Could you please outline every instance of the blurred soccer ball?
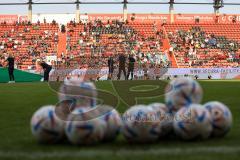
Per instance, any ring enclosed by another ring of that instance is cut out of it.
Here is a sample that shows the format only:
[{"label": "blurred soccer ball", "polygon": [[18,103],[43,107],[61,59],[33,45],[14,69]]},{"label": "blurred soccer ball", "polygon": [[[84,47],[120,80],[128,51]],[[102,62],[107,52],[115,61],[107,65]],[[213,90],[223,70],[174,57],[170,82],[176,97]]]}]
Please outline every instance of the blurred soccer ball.
[{"label": "blurred soccer ball", "polygon": [[[197,104],[201,102],[203,96],[203,92],[201,87],[198,82],[190,78],[178,78],[176,79],[171,81],[166,88],[165,99],[166,104],[168,108],[169,108],[171,112],[176,113],[181,107],[188,106],[193,103],[195,103]],[[169,90],[170,88],[170,92]]]},{"label": "blurred soccer ball", "polygon": [[218,137],[224,136],[225,135],[230,131],[232,124],[232,114],[228,107],[225,105],[219,102],[215,101],[211,102],[209,102],[204,105],[204,106],[210,113],[212,117],[213,123],[212,121],[213,130],[212,135]]},{"label": "blurred soccer ball", "polygon": [[61,140],[64,136],[64,128],[65,122],[61,120],[56,116],[55,111],[55,107],[50,105],[48,106],[44,106],[37,110],[32,117],[31,122],[31,130],[33,135],[39,142],[44,143],[55,143]]},{"label": "blurred soccer ball", "polygon": [[69,79],[65,79],[64,82],[60,88],[58,95],[59,97],[59,101],[63,103],[68,102],[72,102],[69,104],[70,110],[74,110],[77,107],[87,106],[94,107],[96,106],[96,101],[97,93],[95,84],[91,82],[86,82],[76,77],[70,77]]},{"label": "blurred soccer ball", "polygon": [[82,144],[94,144],[99,142],[103,140],[106,128],[106,124],[101,118],[97,117],[98,113],[96,113],[97,111],[90,108],[84,107],[86,108],[77,108],[69,115],[65,130],[65,132],[69,141],[73,144],[79,145]]},{"label": "blurred soccer ball", "polygon": [[173,129],[173,116],[170,112],[169,114],[169,109],[167,108],[165,104],[159,103],[153,103],[148,106],[148,107],[152,108],[155,111],[156,119],[161,126],[161,131],[159,136],[162,137],[168,136]]},{"label": "blurred soccer ball", "polygon": [[120,115],[117,110],[112,107],[104,105],[100,105],[102,106],[98,106],[97,109],[100,113],[101,119],[105,121],[107,126],[106,129],[103,141],[112,141],[119,135],[121,127],[122,127],[122,119]]},{"label": "blurred soccer ball", "polygon": [[190,140],[199,138],[200,139],[207,139],[210,135],[212,131],[212,119],[210,114],[207,109],[202,106],[202,105],[197,104],[193,104],[188,107],[184,107],[179,110],[176,114],[174,118],[173,124],[174,130],[177,136],[178,136],[185,140]]},{"label": "blurred soccer ball", "polygon": [[153,109],[144,105],[137,105],[132,107],[125,112],[123,116],[123,126],[122,130],[123,134],[128,141],[131,142],[136,142],[141,143],[152,142],[156,141],[159,137],[161,131],[161,127],[159,122],[155,119],[156,115],[155,116],[156,112]]}]

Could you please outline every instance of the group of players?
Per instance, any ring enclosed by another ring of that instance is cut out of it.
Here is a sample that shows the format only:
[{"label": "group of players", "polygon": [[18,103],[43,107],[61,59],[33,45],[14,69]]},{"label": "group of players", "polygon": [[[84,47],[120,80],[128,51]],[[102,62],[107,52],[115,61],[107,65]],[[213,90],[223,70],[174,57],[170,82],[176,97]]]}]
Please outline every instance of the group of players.
[{"label": "group of players", "polygon": [[[134,72],[133,74],[134,70],[134,65],[136,61],[133,55],[129,55],[128,60],[128,73],[126,73],[126,69],[127,57],[126,58],[125,54],[119,54],[118,59],[118,64],[119,62],[118,68],[119,66],[118,70],[118,74],[117,76],[118,80],[120,80],[122,72],[123,72],[125,79],[125,80],[129,79],[130,74],[131,76],[131,80],[133,80]],[[109,74],[108,79],[112,79],[112,77],[114,70],[114,59],[111,55],[108,60],[108,62]]]}]

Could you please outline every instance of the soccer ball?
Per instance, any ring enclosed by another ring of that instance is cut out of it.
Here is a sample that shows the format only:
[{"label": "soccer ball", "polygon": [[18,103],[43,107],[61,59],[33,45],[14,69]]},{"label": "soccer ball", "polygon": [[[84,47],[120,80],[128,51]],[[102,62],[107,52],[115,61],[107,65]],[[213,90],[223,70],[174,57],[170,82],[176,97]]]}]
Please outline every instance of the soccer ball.
[{"label": "soccer ball", "polygon": [[173,120],[173,116],[170,112],[169,114],[169,109],[167,108],[165,104],[159,103],[153,103],[147,106],[151,108],[155,111],[155,113],[156,117],[155,117],[158,122],[160,123],[161,127],[161,131],[159,136],[162,137],[164,137],[168,135],[173,129],[173,123],[172,125]]},{"label": "soccer ball", "polygon": [[212,119],[210,114],[207,109],[202,106],[202,105],[197,104],[193,104],[188,107],[184,107],[179,110],[176,114],[174,118],[173,125],[176,135],[185,140],[190,140],[198,138],[201,139],[207,139],[210,135],[212,131]]},{"label": "soccer ball", "polygon": [[[165,96],[165,101],[167,106],[172,113],[176,113],[181,107],[188,106],[193,103],[199,104],[201,102],[203,95],[203,91],[201,87],[198,82],[190,78],[178,78],[176,79],[171,81],[167,86],[165,90],[166,91]],[[169,87],[172,90],[168,91]]]},{"label": "soccer ball", "polygon": [[37,140],[38,141],[42,143],[54,143],[58,142],[63,139],[64,135],[64,130],[65,122],[61,120],[56,116],[55,111],[55,106],[54,106],[48,105],[50,106],[44,106],[35,112],[31,119],[31,131],[33,135]]},{"label": "soccer ball", "polygon": [[120,132],[120,130],[122,126],[122,120],[120,115],[117,110],[112,107],[104,105],[100,105],[102,106],[98,106],[97,109],[100,113],[101,118],[105,121],[107,126],[104,137],[103,141],[112,141],[117,137]]},{"label": "soccer ball", "polygon": [[225,135],[230,131],[232,124],[232,114],[228,107],[225,105],[219,102],[215,101],[211,102],[209,102],[204,105],[205,107],[210,113],[212,117],[213,121],[212,123],[213,129],[212,135],[218,137],[224,136]]},{"label": "soccer ball", "polygon": [[69,103],[69,109],[73,111],[76,107],[80,107],[85,106],[95,107],[96,105],[96,99],[97,95],[96,86],[91,82],[83,81],[80,79],[76,77],[70,77],[69,79],[65,79],[63,84],[61,86],[58,95],[60,103],[66,104],[65,103],[65,102]]},{"label": "soccer ball", "polygon": [[161,131],[161,127],[159,122],[154,118],[156,113],[153,109],[144,105],[137,105],[132,107],[124,113],[123,118],[123,125],[122,132],[127,141],[132,142],[143,143],[152,142],[156,141],[159,137]]},{"label": "soccer ball", "polygon": [[96,110],[91,108],[83,107],[85,108],[77,108],[69,115],[65,130],[65,132],[69,141],[73,144],[79,145],[82,144],[94,144],[99,142],[103,140],[106,128],[106,123],[100,118],[96,116],[99,114]]}]

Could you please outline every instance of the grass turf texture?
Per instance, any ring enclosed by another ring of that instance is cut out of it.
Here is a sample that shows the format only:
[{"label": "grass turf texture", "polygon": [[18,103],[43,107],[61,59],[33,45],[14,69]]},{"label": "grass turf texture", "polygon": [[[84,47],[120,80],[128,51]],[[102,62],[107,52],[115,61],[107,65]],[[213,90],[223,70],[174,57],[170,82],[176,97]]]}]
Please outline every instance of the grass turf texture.
[{"label": "grass turf texture", "polygon": [[[239,98],[240,92],[240,81],[200,81],[201,84],[204,90],[204,103],[213,100],[218,100],[229,106],[233,114],[234,122],[232,130],[226,137],[219,139],[210,139],[206,141],[190,142],[186,142],[179,140],[163,140],[153,144],[128,144],[121,135],[114,143],[101,144],[94,146],[73,146],[68,144],[46,145],[42,145],[37,143],[32,136],[30,130],[30,120],[33,113],[40,107],[44,105],[57,103],[57,97],[56,93],[52,91],[46,83],[28,83],[6,84],[0,84],[0,155],[0,159],[61,159],[65,160],[76,159],[116,159],[158,159],[162,158],[167,159],[182,159],[186,160],[191,159],[198,160],[223,159],[237,159],[240,154],[240,126],[240,102]],[[111,92],[116,95],[115,91],[109,81],[105,81],[103,82],[97,82],[97,87]],[[163,96],[159,96],[151,99],[147,99],[139,100],[139,103],[148,103],[156,101],[163,102]],[[143,86],[133,88],[133,90],[152,90],[153,87],[145,85],[144,81],[141,82]],[[119,112],[124,112],[127,107],[125,103],[121,102],[118,108]],[[126,85],[124,85],[119,82],[122,91],[126,89]],[[123,83],[135,83],[132,81],[126,81]]]}]

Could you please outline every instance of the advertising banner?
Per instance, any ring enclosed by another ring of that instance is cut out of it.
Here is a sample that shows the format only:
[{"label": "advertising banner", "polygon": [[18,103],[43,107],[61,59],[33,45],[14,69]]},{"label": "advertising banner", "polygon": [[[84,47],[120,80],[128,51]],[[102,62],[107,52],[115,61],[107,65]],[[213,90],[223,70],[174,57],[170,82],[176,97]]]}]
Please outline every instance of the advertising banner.
[{"label": "advertising banner", "polygon": [[[217,18],[214,14],[175,14],[174,17],[174,22],[177,23],[194,23],[198,20],[198,23],[215,23]],[[168,23],[170,22],[170,18],[169,14],[152,14],[154,13],[148,14],[137,14],[131,13],[133,14],[128,14],[128,20],[133,22],[156,23]],[[81,19],[84,21],[88,20],[89,21],[100,20],[104,22],[106,22],[109,20],[117,20],[115,19],[122,20],[124,15],[120,14],[88,14],[86,15],[81,15]],[[240,23],[240,15],[231,15],[221,14],[223,15],[219,15],[218,20],[219,23],[226,24],[233,23],[233,19],[236,19],[236,23]]]},{"label": "advertising banner", "polygon": [[240,15],[230,15],[222,14],[224,15],[220,15],[219,18],[219,23],[221,23],[225,24],[226,22],[226,24],[231,23],[233,23],[233,19],[235,19],[237,24],[238,23],[240,22]]},{"label": "advertising banner", "polygon": [[175,20],[173,21],[176,23],[195,23],[196,20],[199,20],[199,23],[210,23],[215,22],[215,16],[211,14],[176,14],[174,17]]},{"label": "advertising banner", "polygon": [[[152,80],[161,79],[166,79],[170,78],[171,79],[175,77],[184,77],[182,76],[198,77],[198,79],[208,79],[210,75],[211,79],[240,79],[240,68],[154,68],[152,69],[148,69],[147,74],[148,79],[154,79]],[[71,69],[66,70],[60,69],[62,70],[54,70],[51,72],[50,81],[63,81],[64,79],[73,77],[88,80],[90,79],[95,80],[107,80],[108,74],[108,68],[92,69],[82,68],[84,69],[80,69],[70,70]],[[134,72],[134,75],[135,79],[144,79],[144,72],[141,68],[136,68]],[[113,80],[117,79],[118,70],[115,70],[113,74]],[[123,74],[120,79],[124,79]]]},{"label": "advertising banner", "polygon": [[4,23],[4,22],[12,24],[12,23],[16,23],[18,20],[18,15],[0,15],[0,23]]},{"label": "advertising banner", "polygon": [[[176,23],[189,24],[194,23],[198,20],[198,23],[215,23],[217,18],[214,14],[175,14],[174,17],[174,22]],[[155,22],[156,24],[169,23],[170,21],[170,15],[168,14],[156,14],[152,13],[148,14],[140,14],[130,13],[132,14],[128,14],[128,19],[130,22],[134,22],[141,23],[141,22],[148,23],[153,23]],[[42,23],[44,18],[45,18],[48,23],[52,22],[52,20],[56,20],[59,24],[66,24],[75,19],[77,15],[73,14],[33,14],[33,22],[36,23],[39,19]],[[123,18],[123,14],[81,14],[80,19],[84,22],[99,20],[106,22],[109,20],[122,20]],[[240,23],[240,14],[221,14],[218,18],[218,22],[222,24],[228,24],[233,23],[234,20],[236,23]],[[27,21],[27,16],[25,15],[0,15],[0,23],[6,22],[9,23],[13,23],[17,21],[21,22],[23,21]]]},{"label": "advertising banner", "polygon": [[24,22],[28,20],[28,17],[26,16],[19,16],[19,22]]},{"label": "advertising banner", "polygon": [[[136,22],[153,23],[153,22],[160,23],[166,23],[170,21],[169,15],[167,14],[128,14],[128,20],[131,21]],[[100,20],[104,22],[107,22],[109,20],[121,20],[123,19],[123,15],[121,14],[90,14],[86,15],[82,15],[81,18],[83,21],[87,21],[85,20],[88,19],[88,21]]]},{"label": "advertising banner", "polygon": [[186,75],[191,76],[198,76],[198,79],[208,79],[208,78],[210,75],[212,79],[240,79],[240,68],[169,68],[166,73],[164,73],[162,77],[165,78],[170,76],[171,77],[178,76],[182,76]]}]

